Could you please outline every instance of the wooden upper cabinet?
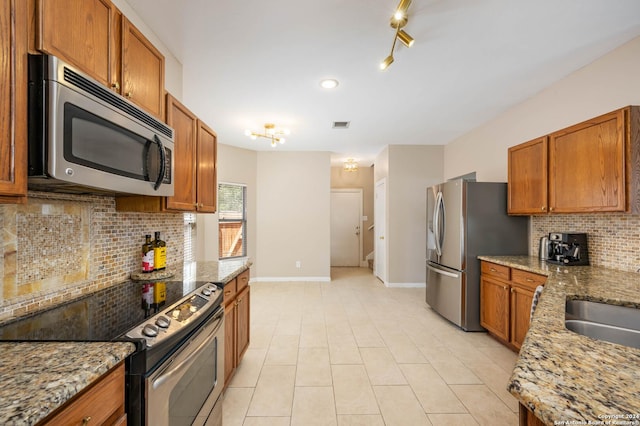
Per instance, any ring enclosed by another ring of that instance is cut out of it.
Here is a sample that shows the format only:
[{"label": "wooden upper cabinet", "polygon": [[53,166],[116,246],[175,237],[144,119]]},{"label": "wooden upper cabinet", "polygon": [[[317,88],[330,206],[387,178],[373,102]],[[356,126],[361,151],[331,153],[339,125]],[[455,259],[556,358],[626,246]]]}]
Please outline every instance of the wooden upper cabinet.
[{"label": "wooden upper cabinet", "polygon": [[153,46],[136,27],[123,17],[122,22],[122,79],[123,83],[122,94],[150,113],[161,119],[164,117],[164,73],[165,59],[158,49]]},{"label": "wooden upper cabinet", "polygon": [[124,96],[152,115],[164,119],[164,57],[134,25],[129,22],[110,0],[35,0],[35,50],[54,55],[76,67],[111,89]]},{"label": "wooden upper cabinet", "polygon": [[114,20],[115,6],[108,0],[36,0],[36,49],[43,52],[56,56],[70,63],[107,86],[119,84],[118,70],[112,69],[113,55],[120,55],[113,43],[112,32],[114,28]]},{"label": "wooden upper cabinet", "polygon": [[202,122],[198,120],[197,157],[197,212],[215,213],[217,209],[217,172],[216,168],[217,148],[217,134]]},{"label": "wooden upper cabinet", "polygon": [[27,187],[27,80],[27,19],[26,2],[19,0],[0,0],[0,203],[21,203],[26,201]]},{"label": "wooden upper cabinet", "polygon": [[508,149],[508,213],[513,214],[538,214],[546,212],[548,207],[547,200],[547,136],[512,147]]},{"label": "wooden upper cabinet", "polygon": [[625,110],[618,110],[551,134],[549,138],[549,201],[551,211],[558,213],[604,211],[625,211]]},{"label": "wooden upper cabinet", "polygon": [[174,196],[168,197],[133,196],[116,196],[116,209],[120,211],[144,211],[148,212],[189,211],[205,213],[214,213],[217,208],[217,171],[216,167],[217,141],[216,133],[200,120],[185,106],[171,95],[166,94],[166,123],[174,129],[174,148],[173,152],[174,172],[173,178],[174,188]]},{"label": "wooden upper cabinet", "polygon": [[542,138],[509,148],[508,173],[509,214],[583,213],[588,212],[625,212],[640,213],[640,112],[638,106],[630,106],[586,121],[556,132]]},{"label": "wooden upper cabinet", "polygon": [[196,209],[196,168],[195,161],[197,150],[198,121],[196,116],[169,93],[167,99],[167,124],[174,129],[174,149],[173,158],[175,171],[173,176],[174,188],[174,196],[166,198],[167,209],[192,211]]}]

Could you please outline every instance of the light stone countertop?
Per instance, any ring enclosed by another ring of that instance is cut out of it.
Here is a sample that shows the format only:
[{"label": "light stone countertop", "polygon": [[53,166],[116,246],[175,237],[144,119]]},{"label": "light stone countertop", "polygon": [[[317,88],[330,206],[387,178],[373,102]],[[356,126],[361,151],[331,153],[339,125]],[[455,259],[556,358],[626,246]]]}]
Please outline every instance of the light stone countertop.
[{"label": "light stone countertop", "polygon": [[134,352],[135,344],[126,342],[0,342],[0,425],[33,425],[41,420]]},{"label": "light stone countertop", "polygon": [[[127,342],[35,342],[0,342],[0,425],[34,425],[81,391],[106,372],[135,351],[135,344]],[[218,284],[223,284],[232,280],[251,266],[251,261],[243,259],[225,261],[197,262],[194,266],[194,276],[197,281],[211,281]],[[182,271],[172,279],[182,279]]]},{"label": "light stone countertop", "polygon": [[546,424],[607,424],[640,424],[640,350],[579,335],[564,328],[566,299],[581,299],[618,305],[640,308],[640,274],[592,266],[559,266],[541,262],[537,257],[519,256],[479,256],[479,259],[548,276],[544,290],[541,295],[528,333],[521,349],[507,389],[524,405]]}]

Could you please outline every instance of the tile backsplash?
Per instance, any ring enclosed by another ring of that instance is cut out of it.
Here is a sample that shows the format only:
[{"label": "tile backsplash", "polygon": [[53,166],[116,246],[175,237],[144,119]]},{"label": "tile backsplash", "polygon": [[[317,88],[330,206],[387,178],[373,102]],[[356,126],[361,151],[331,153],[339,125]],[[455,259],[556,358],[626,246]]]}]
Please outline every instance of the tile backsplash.
[{"label": "tile backsplash", "polygon": [[181,270],[184,262],[185,216],[181,213],[128,213],[116,212],[114,197],[91,195],[77,195],[29,192],[28,203],[23,205],[0,205],[0,226],[3,230],[0,248],[0,320],[23,315],[76,297],[80,295],[117,284],[127,280],[131,272],[140,271],[140,251],[145,235],[160,231],[162,239],[166,241],[168,248],[167,264],[169,269]]},{"label": "tile backsplash", "polygon": [[590,265],[601,266],[626,271],[637,271],[640,266],[640,215],[634,215],[618,213],[592,213],[594,214],[533,216],[531,223],[531,254],[537,256],[540,237],[552,232],[579,232],[587,234]]}]

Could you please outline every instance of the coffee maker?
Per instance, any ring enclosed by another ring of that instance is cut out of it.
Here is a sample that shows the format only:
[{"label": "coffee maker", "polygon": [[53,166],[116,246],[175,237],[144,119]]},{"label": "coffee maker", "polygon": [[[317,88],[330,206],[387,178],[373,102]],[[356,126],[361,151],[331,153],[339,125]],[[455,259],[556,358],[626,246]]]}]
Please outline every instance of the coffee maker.
[{"label": "coffee maker", "polygon": [[549,233],[548,240],[548,255],[547,262],[552,263],[566,265],[589,265],[587,239],[587,234],[583,233]]}]

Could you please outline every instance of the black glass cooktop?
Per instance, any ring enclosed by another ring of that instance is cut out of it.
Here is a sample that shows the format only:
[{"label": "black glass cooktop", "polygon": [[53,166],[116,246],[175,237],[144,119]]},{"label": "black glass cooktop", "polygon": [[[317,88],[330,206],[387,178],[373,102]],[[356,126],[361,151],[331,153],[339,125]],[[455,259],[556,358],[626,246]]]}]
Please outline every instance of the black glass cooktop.
[{"label": "black glass cooktop", "polygon": [[39,340],[70,341],[108,341],[118,338],[146,318],[159,312],[208,282],[204,281],[189,282],[175,281],[150,282],[144,283],[131,281],[110,287],[50,309],[0,325],[0,340],[29,341]]}]

